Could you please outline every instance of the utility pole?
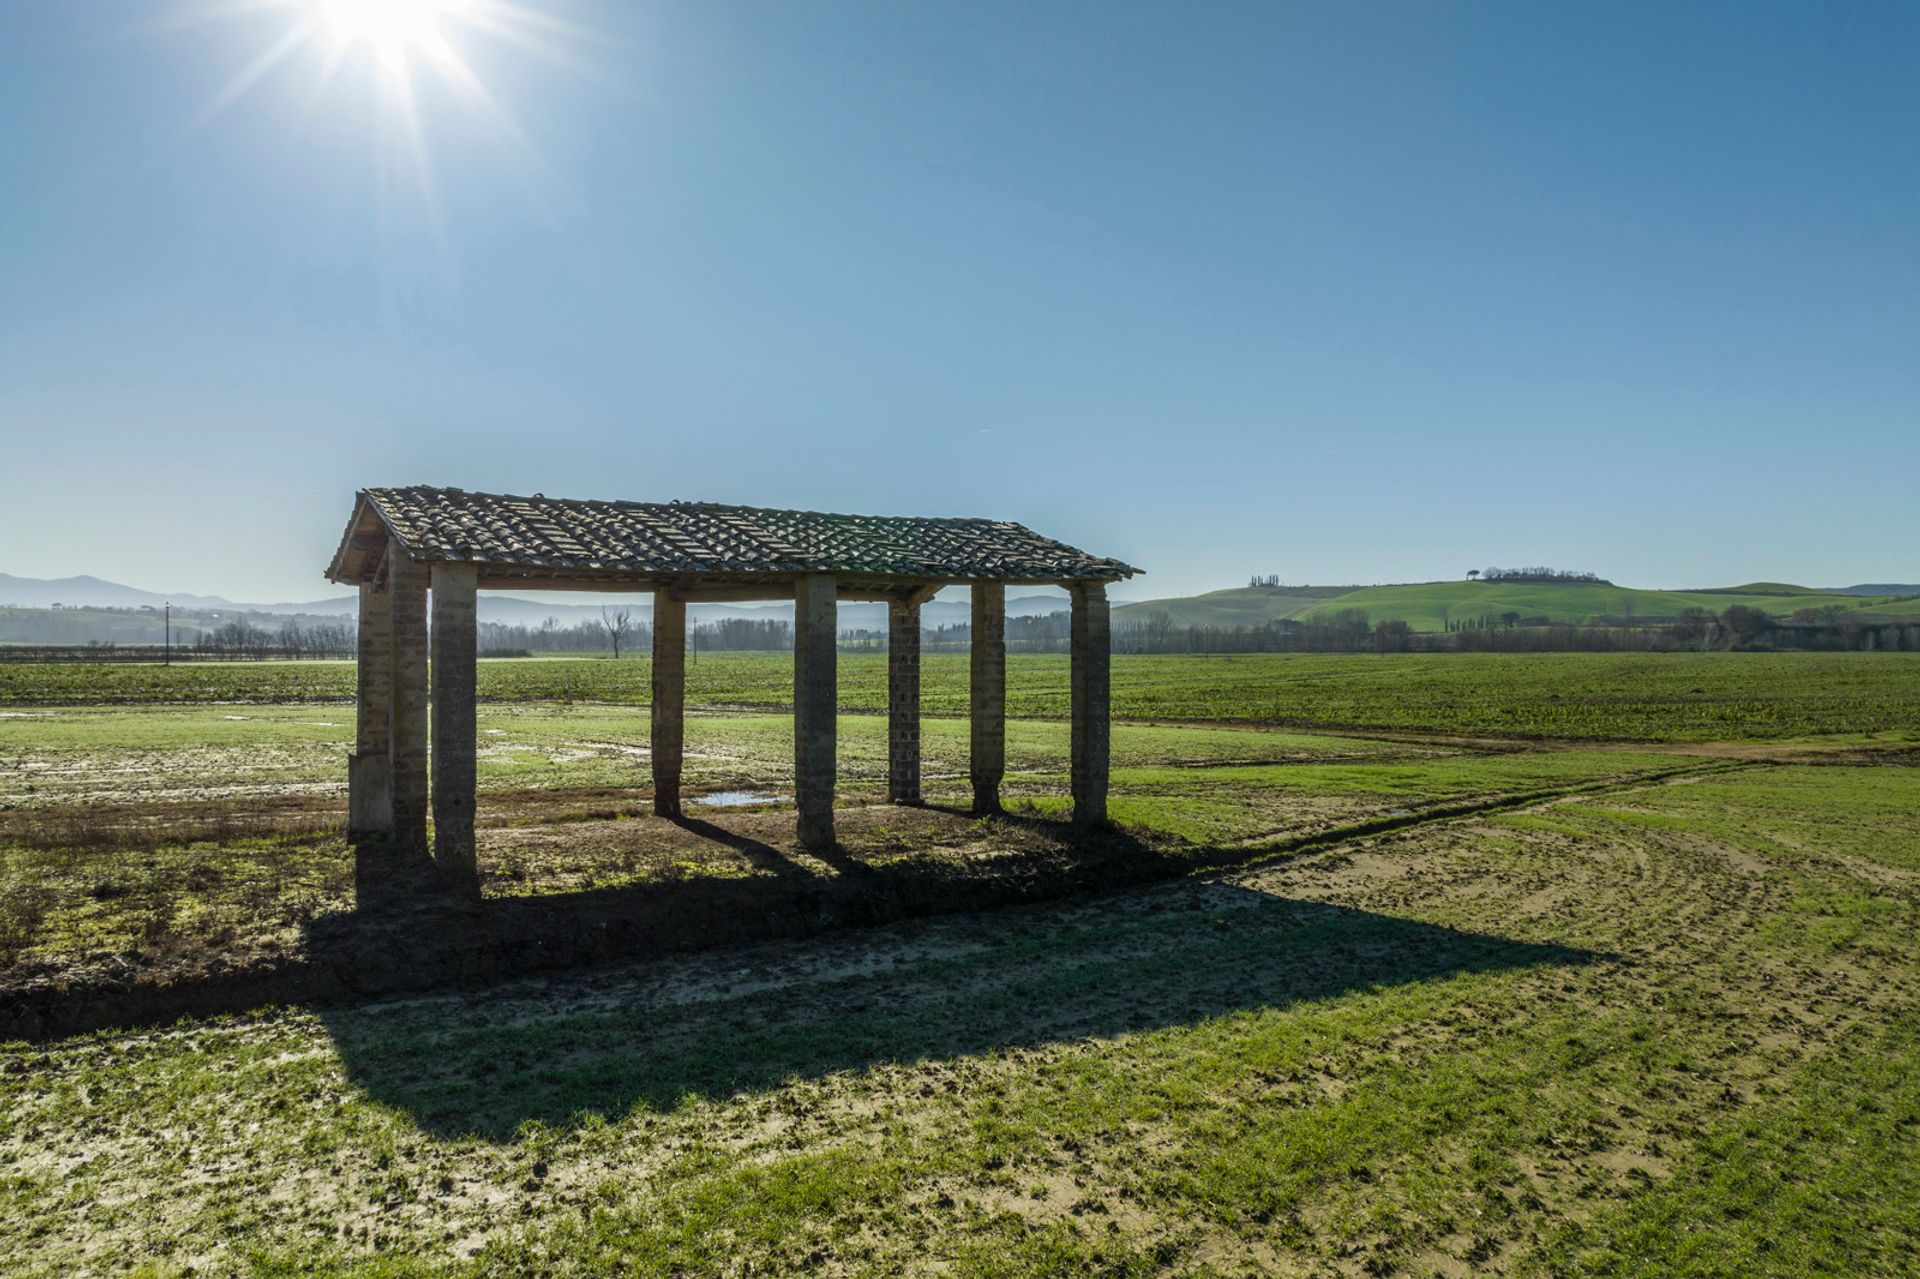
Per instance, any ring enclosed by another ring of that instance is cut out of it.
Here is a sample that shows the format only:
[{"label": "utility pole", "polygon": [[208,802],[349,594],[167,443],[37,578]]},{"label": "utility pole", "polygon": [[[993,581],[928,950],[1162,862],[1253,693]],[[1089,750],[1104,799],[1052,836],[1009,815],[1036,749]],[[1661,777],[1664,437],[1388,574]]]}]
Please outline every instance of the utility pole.
[{"label": "utility pole", "polygon": [[163,604],[164,643],[163,654],[163,665],[170,665],[171,644],[170,639],[170,600]]}]

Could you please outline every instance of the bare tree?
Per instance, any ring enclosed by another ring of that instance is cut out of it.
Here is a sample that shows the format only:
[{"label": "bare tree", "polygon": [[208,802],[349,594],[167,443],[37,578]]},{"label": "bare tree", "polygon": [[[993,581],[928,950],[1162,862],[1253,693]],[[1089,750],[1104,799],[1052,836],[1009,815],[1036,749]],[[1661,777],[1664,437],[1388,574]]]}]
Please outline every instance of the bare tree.
[{"label": "bare tree", "polygon": [[1750,644],[1761,638],[1775,626],[1773,618],[1761,610],[1742,605],[1733,605],[1723,612],[1720,618],[1720,624],[1733,638],[1737,644]]},{"label": "bare tree", "polygon": [[616,611],[603,606],[602,611],[602,625],[610,642],[615,660],[619,658],[621,647],[631,630],[631,610],[622,608]]},{"label": "bare tree", "polygon": [[1717,620],[1710,611],[1699,607],[1688,607],[1679,613],[1672,624],[1671,634],[1679,644],[1689,647],[1698,646],[1704,649],[1712,638]]}]

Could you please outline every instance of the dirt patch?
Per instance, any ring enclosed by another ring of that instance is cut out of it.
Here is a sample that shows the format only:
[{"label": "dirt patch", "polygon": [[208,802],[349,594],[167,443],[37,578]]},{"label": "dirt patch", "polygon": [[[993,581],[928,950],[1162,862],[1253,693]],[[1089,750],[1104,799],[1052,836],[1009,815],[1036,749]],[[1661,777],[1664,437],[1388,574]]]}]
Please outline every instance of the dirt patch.
[{"label": "dirt patch", "polygon": [[[437,988],[479,986],[511,976],[767,940],[1064,895],[1180,874],[1193,865],[1179,848],[1159,848],[1118,830],[1079,839],[1066,824],[1008,816],[983,819],[945,810],[877,807],[840,810],[841,848],[816,857],[795,845],[789,812],[737,812],[720,820],[639,818],[483,830],[480,837],[485,893],[478,903],[461,903],[435,887],[431,867],[399,865],[384,851],[372,850],[373,881],[390,887],[380,904],[315,917],[285,947],[99,959],[20,972],[0,989],[0,1037],[30,1038],[284,1002],[333,1003]],[[544,872],[535,893],[516,893],[528,865],[555,861],[577,868],[575,880]],[[598,878],[616,871],[626,882],[606,887]]]}]

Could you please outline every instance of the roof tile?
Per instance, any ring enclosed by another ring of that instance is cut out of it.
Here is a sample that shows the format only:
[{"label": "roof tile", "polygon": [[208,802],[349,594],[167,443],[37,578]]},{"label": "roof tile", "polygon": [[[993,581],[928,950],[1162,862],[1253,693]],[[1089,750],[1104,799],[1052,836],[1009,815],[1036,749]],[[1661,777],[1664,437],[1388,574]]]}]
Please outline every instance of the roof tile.
[{"label": "roof tile", "polygon": [[[743,575],[830,572],[936,579],[1019,579],[1114,581],[1139,571],[1117,560],[1095,557],[1009,521],[862,516],[690,502],[640,503],[516,497],[423,486],[367,489],[363,495],[416,560],[648,574]],[[331,573],[339,580],[358,580],[342,548]]]}]

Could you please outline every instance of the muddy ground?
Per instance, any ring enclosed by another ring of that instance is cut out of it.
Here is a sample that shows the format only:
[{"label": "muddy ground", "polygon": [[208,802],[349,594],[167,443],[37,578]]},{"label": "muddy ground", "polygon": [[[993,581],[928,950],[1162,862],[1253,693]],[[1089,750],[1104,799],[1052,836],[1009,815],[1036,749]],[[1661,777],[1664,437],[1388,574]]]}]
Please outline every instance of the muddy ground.
[{"label": "muddy ground", "polygon": [[[108,1273],[138,1259],[213,1273],[350,1272],[385,1255],[436,1273],[1228,1273],[1301,1275],[1908,1274],[1920,1232],[1920,1093],[1910,1067],[1920,1043],[1920,850],[1912,825],[1914,769],[1765,766],[1565,797],[1270,855],[1262,864],[1056,903],[921,920],[457,993],[191,1023],[0,1053],[1,1237],[26,1275]],[[966,822],[922,813],[909,839],[964,838]],[[780,813],[741,819],[776,849]]]}]

